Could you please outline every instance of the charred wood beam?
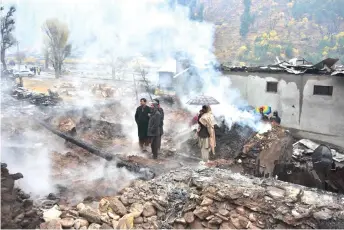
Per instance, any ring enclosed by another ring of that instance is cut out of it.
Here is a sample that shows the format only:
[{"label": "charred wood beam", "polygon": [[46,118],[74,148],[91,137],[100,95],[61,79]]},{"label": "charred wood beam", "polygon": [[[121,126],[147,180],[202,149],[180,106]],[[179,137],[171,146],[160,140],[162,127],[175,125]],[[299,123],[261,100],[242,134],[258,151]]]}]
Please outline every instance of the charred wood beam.
[{"label": "charred wood beam", "polygon": [[145,165],[141,165],[137,163],[134,163],[120,157],[103,151],[96,147],[84,142],[84,141],[78,139],[55,129],[48,124],[42,121],[36,119],[34,120],[48,130],[60,137],[86,150],[91,153],[108,161],[106,165],[107,168],[109,166],[111,161],[115,161],[117,167],[124,167],[128,169],[130,171],[140,174],[140,178],[148,180],[154,178],[156,174],[156,169],[149,167]]},{"label": "charred wood beam", "polygon": [[35,119],[37,122],[48,130],[60,137],[86,150],[95,155],[105,159],[108,161],[113,160],[114,156],[112,154],[106,153],[97,148],[82,141],[77,139],[78,138],[73,137],[55,129],[49,125],[44,122]]}]

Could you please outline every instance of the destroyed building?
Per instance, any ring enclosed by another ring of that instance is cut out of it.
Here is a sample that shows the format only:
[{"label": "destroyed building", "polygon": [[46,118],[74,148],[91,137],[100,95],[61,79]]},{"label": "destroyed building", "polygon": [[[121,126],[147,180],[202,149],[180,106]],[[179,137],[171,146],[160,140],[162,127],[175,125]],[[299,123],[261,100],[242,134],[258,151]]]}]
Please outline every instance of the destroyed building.
[{"label": "destroyed building", "polygon": [[221,70],[225,76],[229,77],[232,83],[231,87],[239,89],[241,96],[253,107],[265,105],[271,106],[272,110],[277,110],[282,120],[282,125],[291,129],[298,133],[301,137],[321,140],[344,147],[344,102],[342,99],[344,96],[344,83],[343,70],[334,67],[334,65],[339,59],[328,58],[314,65],[303,59],[293,59],[288,62],[278,60],[276,64],[256,67],[229,67],[225,65],[221,65]]}]

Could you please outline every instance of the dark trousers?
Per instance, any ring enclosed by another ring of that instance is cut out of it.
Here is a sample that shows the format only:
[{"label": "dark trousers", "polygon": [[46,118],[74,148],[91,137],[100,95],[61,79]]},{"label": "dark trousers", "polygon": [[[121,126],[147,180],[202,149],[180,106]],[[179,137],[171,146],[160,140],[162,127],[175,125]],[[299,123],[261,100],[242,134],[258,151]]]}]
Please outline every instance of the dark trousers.
[{"label": "dark trousers", "polygon": [[149,137],[140,137],[139,140],[140,149],[142,150],[144,146],[148,146],[150,142],[150,141]]},{"label": "dark trousers", "polygon": [[151,137],[151,147],[154,160],[155,159],[157,159],[158,155],[159,143],[161,143],[161,136],[159,135],[157,136]]},{"label": "dark trousers", "polygon": [[158,149],[160,152],[161,146],[161,144],[162,136],[161,134],[158,142]]}]

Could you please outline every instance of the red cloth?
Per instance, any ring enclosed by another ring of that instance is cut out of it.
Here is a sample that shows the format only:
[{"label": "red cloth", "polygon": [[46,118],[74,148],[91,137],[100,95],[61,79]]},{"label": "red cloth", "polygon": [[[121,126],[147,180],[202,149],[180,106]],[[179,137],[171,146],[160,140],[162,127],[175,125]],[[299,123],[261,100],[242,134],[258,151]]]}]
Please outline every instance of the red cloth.
[{"label": "red cloth", "polygon": [[197,124],[198,122],[198,114],[194,116],[191,122],[191,126]]}]

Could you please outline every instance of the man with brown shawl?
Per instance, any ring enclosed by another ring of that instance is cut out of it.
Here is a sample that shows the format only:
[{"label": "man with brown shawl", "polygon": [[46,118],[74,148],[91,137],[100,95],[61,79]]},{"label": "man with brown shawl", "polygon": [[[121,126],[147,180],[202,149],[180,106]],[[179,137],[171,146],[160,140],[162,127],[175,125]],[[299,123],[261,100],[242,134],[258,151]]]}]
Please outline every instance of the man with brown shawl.
[{"label": "man with brown shawl", "polygon": [[198,121],[199,125],[198,133],[199,141],[199,145],[201,149],[202,160],[206,163],[209,159],[209,153],[211,150],[213,154],[215,154],[216,140],[215,141],[214,119],[210,106],[205,105],[203,106],[202,107],[202,112],[200,113]]}]

